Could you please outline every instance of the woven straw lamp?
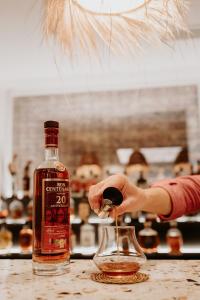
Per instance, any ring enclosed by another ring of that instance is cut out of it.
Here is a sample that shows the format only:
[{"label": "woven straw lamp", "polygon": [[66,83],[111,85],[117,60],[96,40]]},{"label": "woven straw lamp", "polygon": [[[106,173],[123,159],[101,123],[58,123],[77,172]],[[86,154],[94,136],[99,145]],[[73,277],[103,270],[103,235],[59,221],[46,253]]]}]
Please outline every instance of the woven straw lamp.
[{"label": "woven straw lamp", "polygon": [[130,175],[136,172],[140,172],[147,173],[149,168],[148,164],[145,157],[140,151],[139,149],[136,149],[130,157],[129,161],[126,167],[126,174],[129,175]]},{"label": "woven straw lamp", "polygon": [[79,167],[77,169],[77,174],[79,177],[84,176],[85,178],[89,178],[94,175],[99,176],[101,175],[102,170],[97,156],[95,152],[87,152],[82,154]]},{"label": "woven straw lamp", "polygon": [[189,175],[191,172],[191,165],[189,161],[189,158],[188,151],[187,147],[183,147],[177,156],[174,163],[174,173],[177,174],[182,173],[186,175]]},{"label": "woven straw lamp", "polygon": [[100,47],[100,40],[107,46],[112,53],[123,53],[139,51],[143,48],[146,43],[164,42],[165,43],[176,38],[177,34],[183,33],[189,33],[186,23],[186,19],[189,1],[185,0],[44,0],[45,7],[44,32],[47,37],[53,37],[62,47],[70,55],[75,53],[79,48],[85,53],[97,53]]}]

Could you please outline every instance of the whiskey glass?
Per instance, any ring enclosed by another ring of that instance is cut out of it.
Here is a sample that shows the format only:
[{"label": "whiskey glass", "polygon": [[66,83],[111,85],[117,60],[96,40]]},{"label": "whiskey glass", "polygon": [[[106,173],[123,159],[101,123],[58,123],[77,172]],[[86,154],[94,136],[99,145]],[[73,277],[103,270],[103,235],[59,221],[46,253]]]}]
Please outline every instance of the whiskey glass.
[{"label": "whiskey glass", "polygon": [[146,262],[146,258],[144,254],[137,241],[135,234],[135,226],[102,226],[102,232],[101,239],[99,248],[93,259],[94,262],[100,271],[104,273],[109,276],[122,276],[131,275],[137,273],[141,266]]}]

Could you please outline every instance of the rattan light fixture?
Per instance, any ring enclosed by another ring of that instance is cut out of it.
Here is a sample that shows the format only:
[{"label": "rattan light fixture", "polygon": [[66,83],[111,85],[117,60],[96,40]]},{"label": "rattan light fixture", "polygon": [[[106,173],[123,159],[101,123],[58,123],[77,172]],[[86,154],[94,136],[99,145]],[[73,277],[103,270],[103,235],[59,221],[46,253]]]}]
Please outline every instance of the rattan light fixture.
[{"label": "rattan light fixture", "polygon": [[186,21],[186,17],[189,1],[185,0],[45,0],[45,11],[44,32],[47,37],[52,37],[61,45],[64,50],[70,54],[74,53],[78,49],[82,49],[85,53],[98,52],[101,40],[113,53],[124,53],[128,51],[134,52],[139,49],[143,48],[144,44],[149,43],[161,42],[168,43],[169,40],[175,39],[176,35],[182,32],[188,32]]}]

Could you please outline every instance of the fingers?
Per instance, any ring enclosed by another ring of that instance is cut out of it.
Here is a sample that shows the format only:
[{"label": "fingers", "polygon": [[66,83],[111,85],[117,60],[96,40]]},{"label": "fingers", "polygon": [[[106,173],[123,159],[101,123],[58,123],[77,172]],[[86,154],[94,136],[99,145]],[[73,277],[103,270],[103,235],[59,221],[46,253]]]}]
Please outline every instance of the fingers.
[{"label": "fingers", "polygon": [[101,188],[104,183],[102,182],[99,183],[90,187],[88,195],[88,200],[90,205],[92,209],[97,211],[97,209],[98,211],[101,205],[102,199],[102,197]]},{"label": "fingers", "polygon": [[97,210],[100,208],[102,200],[102,195],[104,190],[108,187],[115,187],[119,189],[120,190],[122,190],[127,180],[127,178],[123,175],[115,175],[111,176],[106,179],[95,185],[90,187],[88,197],[89,203],[91,207],[93,210]]}]

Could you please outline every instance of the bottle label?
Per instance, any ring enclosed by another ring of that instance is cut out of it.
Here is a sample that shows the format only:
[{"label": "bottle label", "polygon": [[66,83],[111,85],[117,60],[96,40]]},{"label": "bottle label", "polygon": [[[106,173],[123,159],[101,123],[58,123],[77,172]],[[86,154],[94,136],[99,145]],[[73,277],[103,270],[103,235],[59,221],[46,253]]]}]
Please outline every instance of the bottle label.
[{"label": "bottle label", "polygon": [[43,179],[42,184],[42,226],[41,247],[41,251],[43,254],[52,253],[61,253],[69,250],[69,183],[68,179],[59,179]]}]

